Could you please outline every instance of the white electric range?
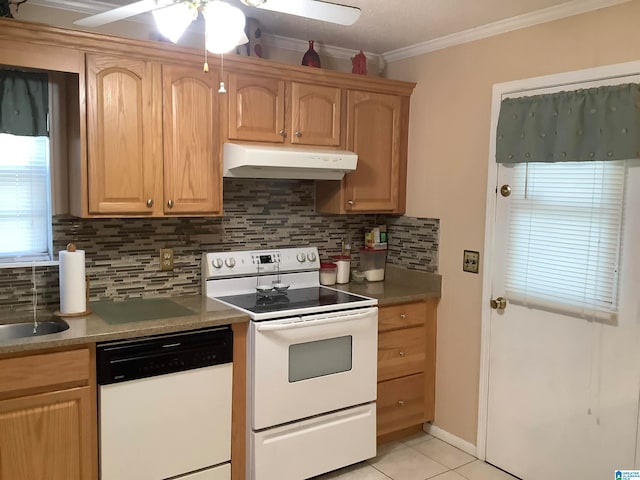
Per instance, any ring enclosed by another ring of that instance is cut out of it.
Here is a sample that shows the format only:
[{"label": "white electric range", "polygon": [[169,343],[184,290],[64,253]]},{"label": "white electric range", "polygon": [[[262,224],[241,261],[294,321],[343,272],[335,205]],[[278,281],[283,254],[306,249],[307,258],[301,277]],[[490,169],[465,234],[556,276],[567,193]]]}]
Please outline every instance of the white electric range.
[{"label": "white electric range", "polygon": [[204,294],[247,313],[251,319],[248,335],[248,394],[247,409],[248,475],[251,480],[301,480],[373,457],[376,451],[377,300],[319,285],[320,255],[315,247],[203,253],[202,273]]}]

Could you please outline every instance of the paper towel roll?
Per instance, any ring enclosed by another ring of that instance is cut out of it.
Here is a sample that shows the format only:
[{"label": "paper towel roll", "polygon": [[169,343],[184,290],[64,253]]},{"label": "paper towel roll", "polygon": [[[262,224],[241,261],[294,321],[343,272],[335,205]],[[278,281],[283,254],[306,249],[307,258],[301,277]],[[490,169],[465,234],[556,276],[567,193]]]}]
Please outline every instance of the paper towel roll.
[{"label": "paper towel roll", "polygon": [[63,250],[59,252],[59,274],[60,296],[60,313],[67,314],[82,313],[86,311],[86,294],[85,271],[85,250],[77,250],[70,244],[67,250]]}]

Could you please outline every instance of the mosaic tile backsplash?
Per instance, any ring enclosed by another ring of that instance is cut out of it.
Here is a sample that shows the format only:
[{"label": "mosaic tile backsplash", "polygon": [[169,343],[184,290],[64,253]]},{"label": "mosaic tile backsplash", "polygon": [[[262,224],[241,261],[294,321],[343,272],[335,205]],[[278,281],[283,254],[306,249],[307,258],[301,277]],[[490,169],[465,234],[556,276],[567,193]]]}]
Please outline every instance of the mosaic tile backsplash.
[{"label": "mosaic tile backsplash", "polygon": [[[319,215],[314,210],[315,184],[311,181],[224,179],[224,216],[220,218],[106,219],[81,219],[65,216],[55,217],[53,221],[54,253],[72,242],[86,251],[86,272],[90,279],[90,300],[122,299],[130,297],[196,294],[201,290],[200,270],[201,254],[207,251],[295,247],[307,245],[317,246],[323,259],[340,253],[342,239],[352,241],[353,269],[359,262],[357,251],[363,244],[364,230],[387,223],[389,240],[388,263],[411,269],[437,274],[438,261],[439,220],[385,215]],[[21,310],[31,308],[32,272],[29,268],[0,269],[0,307]],[[57,266],[36,268],[36,281],[39,305],[55,308],[59,304]],[[159,271],[159,248],[174,248],[174,271]]]}]

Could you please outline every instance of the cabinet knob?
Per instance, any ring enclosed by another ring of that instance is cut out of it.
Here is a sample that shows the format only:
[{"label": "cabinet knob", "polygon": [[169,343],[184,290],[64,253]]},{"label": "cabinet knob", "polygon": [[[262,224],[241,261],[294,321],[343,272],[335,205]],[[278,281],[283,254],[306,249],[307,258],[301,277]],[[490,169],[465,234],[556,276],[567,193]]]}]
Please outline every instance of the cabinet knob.
[{"label": "cabinet knob", "polygon": [[169,208],[173,208],[174,205],[174,201],[170,199],[171,200],[168,200],[167,204]]},{"label": "cabinet knob", "polygon": [[149,208],[153,207],[154,203],[154,200],[150,198],[146,200],[146,206]]},{"label": "cabinet knob", "polygon": [[400,351],[399,354],[402,358],[403,357],[405,356],[405,352],[404,351]]},{"label": "cabinet knob", "polygon": [[404,407],[405,402],[403,400],[399,400],[398,403],[398,405],[402,407],[403,405]]},{"label": "cabinet knob", "polygon": [[302,136],[302,132],[298,131],[296,131],[295,130],[294,135],[299,138],[300,137]]},{"label": "cabinet knob", "polygon": [[401,319],[405,319],[407,318],[407,314],[406,313],[402,313],[401,315],[400,313],[400,317]]},{"label": "cabinet knob", "polygon": [[353,206],[355,202],[352,200],[348,200],[347,203],[349,206]]},{"label": "cabinet knob", "polygon": [[282,128],[279,132],[278,131],[279,135],[283,137],[283,138],[287,136],[286,131],[283,129]]}]

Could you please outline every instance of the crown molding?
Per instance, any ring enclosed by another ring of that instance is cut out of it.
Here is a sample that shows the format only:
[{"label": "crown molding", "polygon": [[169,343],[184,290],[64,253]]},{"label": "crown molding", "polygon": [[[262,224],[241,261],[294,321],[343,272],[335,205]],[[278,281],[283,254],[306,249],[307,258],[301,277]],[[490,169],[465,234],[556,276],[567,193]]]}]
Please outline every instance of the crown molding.
[{"label": "crown molding", "polygon": [[385,62],[390,62],[418,56],[427,53],[466,43],[483,39],[516,30],[556,20],[631,1],[632,0],[573,0],[568,2],[526,14],[521,15],[463,31],[410,46],[386,52],[381,55]]}]

